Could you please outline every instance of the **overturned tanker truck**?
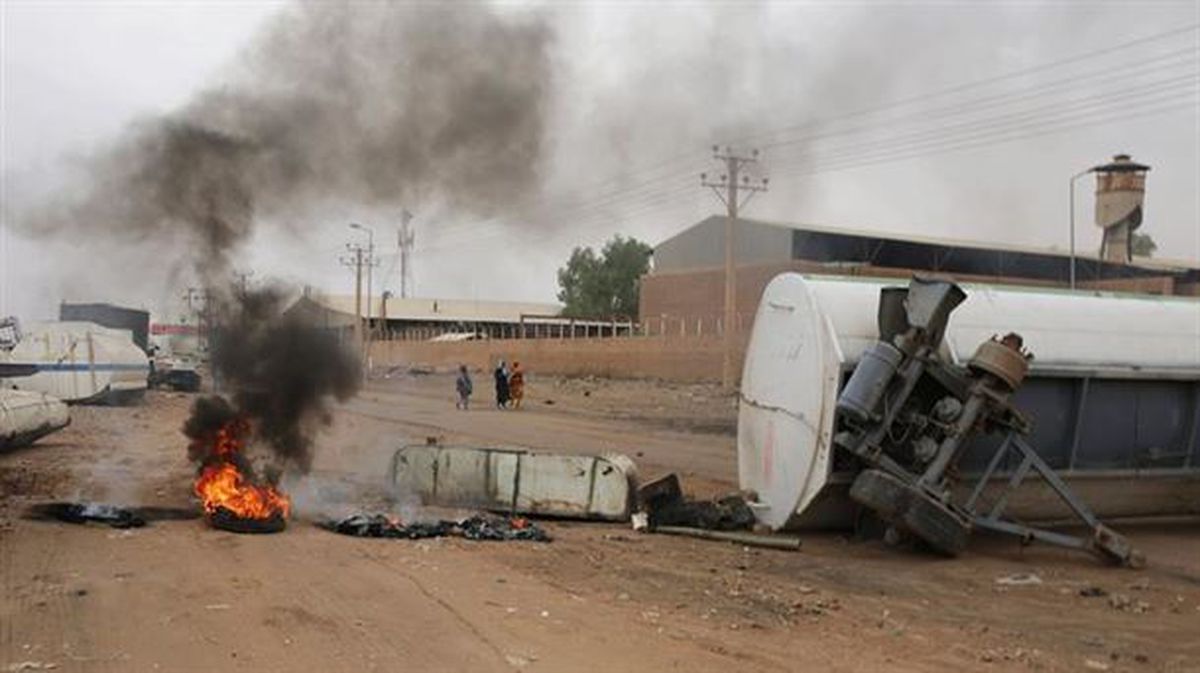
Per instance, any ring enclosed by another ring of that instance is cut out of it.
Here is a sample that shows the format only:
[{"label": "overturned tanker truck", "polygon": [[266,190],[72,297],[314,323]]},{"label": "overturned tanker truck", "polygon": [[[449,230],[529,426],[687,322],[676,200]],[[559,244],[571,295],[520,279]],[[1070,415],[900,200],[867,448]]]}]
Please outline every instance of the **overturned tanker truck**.
[{"label": "overturned tanker truck", "polygon": [[[1200,515],[1200,302],[1184,299],[957,285],[946,281],[915,279],[906,287],[873,281],[783,274],[764,290],[748,348],[741,387],[738,430],[739,481],[758,498],[752,506],[759,521],[772,529],[851,526],[865,512],[889,524],[891,533],[914,538],[949,556],[963,551],[972,530],[984,529],[1090,551],[1114,563],[1137,564],[1141,556],[1097,517]],[[1089,532],[1081,537],[1037,526],[1069,521],[1083,524]]]}]

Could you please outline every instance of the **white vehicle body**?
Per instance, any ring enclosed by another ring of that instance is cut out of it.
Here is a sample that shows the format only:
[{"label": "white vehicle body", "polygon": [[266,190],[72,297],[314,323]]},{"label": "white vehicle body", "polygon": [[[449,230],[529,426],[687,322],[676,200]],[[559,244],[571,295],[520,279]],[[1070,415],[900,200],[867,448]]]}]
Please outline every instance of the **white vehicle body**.
[{"label": "white vehicle body", "polygon": [[69,409],[62,401],[41,393],[17,390],[0,390],[0,450],[13,448],[29,444],[41,437],[66,427],[70,421]]},{"label": "white vehicle body", "polygon": [[34,324],[23,330],[21,339],[6,356],[9,363],[35,365],[38,372],[29,376],[3,379],[3,387],[45,393],[71,403],[92,402],[122,402],[140,397],[146,391],[149,362],[145,353],[133,342],[131,333],[127,330],[109,329],[89,322],[47,322]]}]

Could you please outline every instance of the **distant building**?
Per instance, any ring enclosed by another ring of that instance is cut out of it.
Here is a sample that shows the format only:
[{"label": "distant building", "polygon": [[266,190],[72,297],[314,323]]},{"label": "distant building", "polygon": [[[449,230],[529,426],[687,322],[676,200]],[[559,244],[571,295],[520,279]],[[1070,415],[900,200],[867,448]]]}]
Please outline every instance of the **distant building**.
[{"label": "distant building", "polygon": [[[740,323],[747,327],[765,286],[774,276],[787,271],[816,274],[906,278],[915,273],[949,276],[961,281],[1066,288],[1070,280],[1070,257],[1060,251],[838,229],[810,225],[739,219],[735,236],[735,260],[737,268],[737,305]],[[724,216],[712,216],[659,243],[653,250],[653,271],[641,279],[639,315],[643,323],[673,319],[715,321],[722,315],[724,298]],[[1102,260],[1093,255],[1076,255],[1077,288],[1159,294],[1200,296],[1200,269],[1196,265],[1139,258],[1129,263]]]},{"label": "distant building", "polygon": [[150,315],[148,311],[122,307],[106,303],[79,303],[61,302],[59,316],[60,321],[78,321],[94,323],[107,328],[130,330],[135,345],[147,352],[150,324]]},{"label": "distant building", "polygon": [[[365,296],[361,309],[363,317],[370,315],[370,324],[377,338],[430,338],[444,334],[474,335],[494,338],[528,336],[548,336],[575,327],[581,335],[587,330],[610,332],[611,323],[591,321],[573,321],[559,316],[563,306],[552,303],[520,302],[434,298],[407,298],[373,296],[368,310]],[[353,295],[328,295],[308,291],[288,309],[289,313],[301,315],[310,324],[351,334],[355,324],[355,299]],[[621,331],[628,329],[626,323],[618,326]]]}]

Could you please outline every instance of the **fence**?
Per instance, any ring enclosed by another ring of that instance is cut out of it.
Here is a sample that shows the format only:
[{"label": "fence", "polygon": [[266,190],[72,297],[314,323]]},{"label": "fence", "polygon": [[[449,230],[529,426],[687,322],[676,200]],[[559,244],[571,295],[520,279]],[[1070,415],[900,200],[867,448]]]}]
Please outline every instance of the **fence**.
[{"label": "fence", "polygon": [[[543,320],[529,320],[518,323],[450,323],[439,325],[412,326],[398,329],[385,330],[375,327],[372,331],[372,340],[379,341],[463,341],[478,339],[560,339],[625,338],[681,336],[724,336],[723,316],[710,314],[696,316],[680,316],[668,315],[647,317],[640,322],[625,321]],[[741,313],[736,316],[735,335],[748,331],[753,322],[754,313]]]},{"label": "fence", "polygon": [[[617,329],[604,336],[583,337],[580,330],[573,337],[570,331],[512,338],[474,338],[467,340],[431,340],[454,332],[435,334],[428,339],[404,338],[376,341],[371,344],[371,363],[376,370],[397,366],[419,365],[449,370],[463,364],[477,371],[489,371],[498,360],[518,361],[533,374],[622,378],[650,378],[685,382],[716,381],[721,379],[725,342],[720,319],[664,317],[644,321],[625,330]],[[739,372],[753,316],[745,315],[738,323],[740,329],[734,337],[735,365]]]}]

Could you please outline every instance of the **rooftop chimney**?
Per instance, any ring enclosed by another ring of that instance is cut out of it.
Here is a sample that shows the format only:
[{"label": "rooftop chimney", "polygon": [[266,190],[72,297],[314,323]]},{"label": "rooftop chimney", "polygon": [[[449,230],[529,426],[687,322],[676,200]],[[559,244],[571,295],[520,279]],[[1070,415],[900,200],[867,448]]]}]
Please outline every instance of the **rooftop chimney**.
[{"label": "rooftop chimney", "polygon": [[1104,230],[1100,256],[1105,261],[1127,263],[1132,260],[1132,233],[1141,225],[1143,217],[1142,207],[1145,188],[1145,176],[1151,167],[1133,162],[1128,154],[1117,154],[1111,163],[1097,166],[1093,170],[1097,177],[1095,223]]}]

